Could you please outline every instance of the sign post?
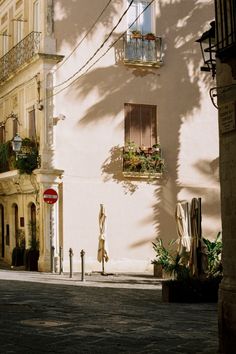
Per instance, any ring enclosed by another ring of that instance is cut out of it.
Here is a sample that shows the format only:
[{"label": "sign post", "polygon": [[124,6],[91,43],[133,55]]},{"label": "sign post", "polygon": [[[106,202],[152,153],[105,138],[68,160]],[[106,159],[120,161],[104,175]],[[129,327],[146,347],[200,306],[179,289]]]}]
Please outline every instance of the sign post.
[{"label": "sign post", "polygon": [[49,188],[50,189],[45,190],[43,194],[43,198],[44,202],[50,205],[50,246],[51,264],[51,271],[53,274],[55,270],[54,263],[54,254],[55,248],[53,244],[53,235],[52,224],[52,220],[53,204],[57,202],[58,198],[58,196],[57,192],[53,189]]}]

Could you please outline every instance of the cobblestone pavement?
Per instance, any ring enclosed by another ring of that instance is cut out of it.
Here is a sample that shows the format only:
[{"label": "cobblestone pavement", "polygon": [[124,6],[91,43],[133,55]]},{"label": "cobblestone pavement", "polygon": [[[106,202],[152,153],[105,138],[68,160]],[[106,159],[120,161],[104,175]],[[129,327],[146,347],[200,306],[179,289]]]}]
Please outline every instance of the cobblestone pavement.
[{"label": "cobblestone pavement", "polygon": [[57,275],[32,272],[6,270],[0,270],[0,353],[20,353],[24,354],[45,353],[118,354],[141,353],[150,354],[154,353],[187,354],[216,354],[218,346],[217,323],[217,304],[169,304],[161,302],[161,282],[150,275],[121,275],[121,274],[105,276],[98,274],[87,275],[85,283],[80,280],[80,275],[76,275],[71,280],[68,275]]}]

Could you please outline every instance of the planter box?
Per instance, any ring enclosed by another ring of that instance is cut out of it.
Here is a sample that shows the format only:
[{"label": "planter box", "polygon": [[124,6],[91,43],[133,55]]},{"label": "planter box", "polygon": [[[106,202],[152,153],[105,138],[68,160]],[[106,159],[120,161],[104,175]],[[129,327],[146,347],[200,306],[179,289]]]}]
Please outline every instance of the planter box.
[{"label": "planter box", "polygon": [[163,277],[163,273],[162,266],[159,264],[153,264],[153,274],[155,278],[161,278]]},{"label": "planter box", "polygon": [[215,278],[213,279],[207,279],[203,280],[197,279],[192,279],[183,281],[177,280],[171,280],[163,281],[162,286],[162,301],[165,302],[191,303],[206,302],[218,302],[218,292],[219,284],[222,278]]}]

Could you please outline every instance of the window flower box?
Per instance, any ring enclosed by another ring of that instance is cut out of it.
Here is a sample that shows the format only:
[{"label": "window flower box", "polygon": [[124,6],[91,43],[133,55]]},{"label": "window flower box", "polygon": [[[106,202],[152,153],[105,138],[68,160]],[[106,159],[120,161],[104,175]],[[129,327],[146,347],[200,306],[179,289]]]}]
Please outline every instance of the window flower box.
[{"label": "window flower box", "polygon": [[123,175],[126,177],[142,177],[147,178],[151,176],[160,177],[164,170],[164,161],[162,157],[161,149],[159,144],[156,144],[151,147],[147,147],[143,146],[138,148],[134,143],[128,143],[123,149]]},{"label": "window flower box", "polygon": [[156,36],[152,33],[148,33],[144,35],[144,39],[150,41],[150,40],[154,40],[155,41],[156,40]]}]

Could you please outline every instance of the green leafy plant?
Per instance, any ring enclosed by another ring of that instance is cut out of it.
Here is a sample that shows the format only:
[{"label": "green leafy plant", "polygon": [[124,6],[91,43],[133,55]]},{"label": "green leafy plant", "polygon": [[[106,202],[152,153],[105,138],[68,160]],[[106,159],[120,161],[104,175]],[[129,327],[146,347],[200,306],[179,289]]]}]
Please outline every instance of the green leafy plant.
[{"label": "green leafy plant", "polygon": [[30,237],[29,244],[30,248],[26,249],[25,256],[25,266],[26,270],[35,271],[39,270],[38,269],[39,249],[39,241],[37,237],[37,229],[36,222],[34,221],[30,221],[28,225],[29,229],[29,233]]},{"label": "green leafy plant", "polygon": [[39,163],[38,147],[37,143],[33,141],[28,138],[24,138],[22,141],[22,146],[21,151],[16,160],[16,155],[12,149],[11,140],[4,143],[0,144],[0,172],[5,172],[17,168],[21,174],[25,173],[30,175],[34,169],[38,167]]},{"label": "green leafy plant", "polygon": [[16,168],[19,169],[19,170],[21,174],[25,173],[27,174],[31,174],[33,170],[37,168],[39,159],[38,154],[38,148],[37,144],[33,141],[27,138],[26,138],[22,140],[22,144],[21,153],[18,158],[16,162]]},{"label": "green leafy plant", "polygon": [[150,262],[153,264],[159,264],[162,266],[163,270],[170,274],[170,275],[174,275],[175,279],[180,280],[185,280],[189,278],[190,276],[190,269],[189,269],[187,260],[185,255],[181,255],[176,251],[172,251],[171,247],[175,242],[175,240],[170,241],[169,245],[169,249],[164,246],[161,238],[156,238],[156,242],[152,242],[153,248],[156,254],[156,255],[155,259]]},{"label": "green leafy plant", "polygon": [[156,242],[152,242],[153,248],[156,254],[155,259],[150,262],[153,264],[160,264],[165,271],[169,272],[171,264],[173,263],[173,257],[171,254],[170,250],[167,249],[163,244],[163,242],[161,238],[156,238]]},{"label": "green leafy plant", "polygon": [[207,249],[208,267],[208,275],[209,277],[222,276],[222,263],[221,259],[222,251],[222,240],[221,233],[220,231],[217,235],[215,240],[213,241],[203,238],[203,242],[205,243]]},{"label": "green leafy plant", "polygon": [[0,172],[4,172],[9,171],[11,164],[12,160],[14,160],[13,155],[13,153],[10,140],[6,142],[0,144]]},{"label": "green leafy plant", "polygon": [[150,173],[148,174],[155,173],[162,173],[165,168],[164,161],[161,155],[161,149],[159,144],[156,144],[151,147],[145,148],[147,147],[140,147],[136,146],[134,142],[130,142],[123,148],[123,167],[125,172],[129,172]]}]

